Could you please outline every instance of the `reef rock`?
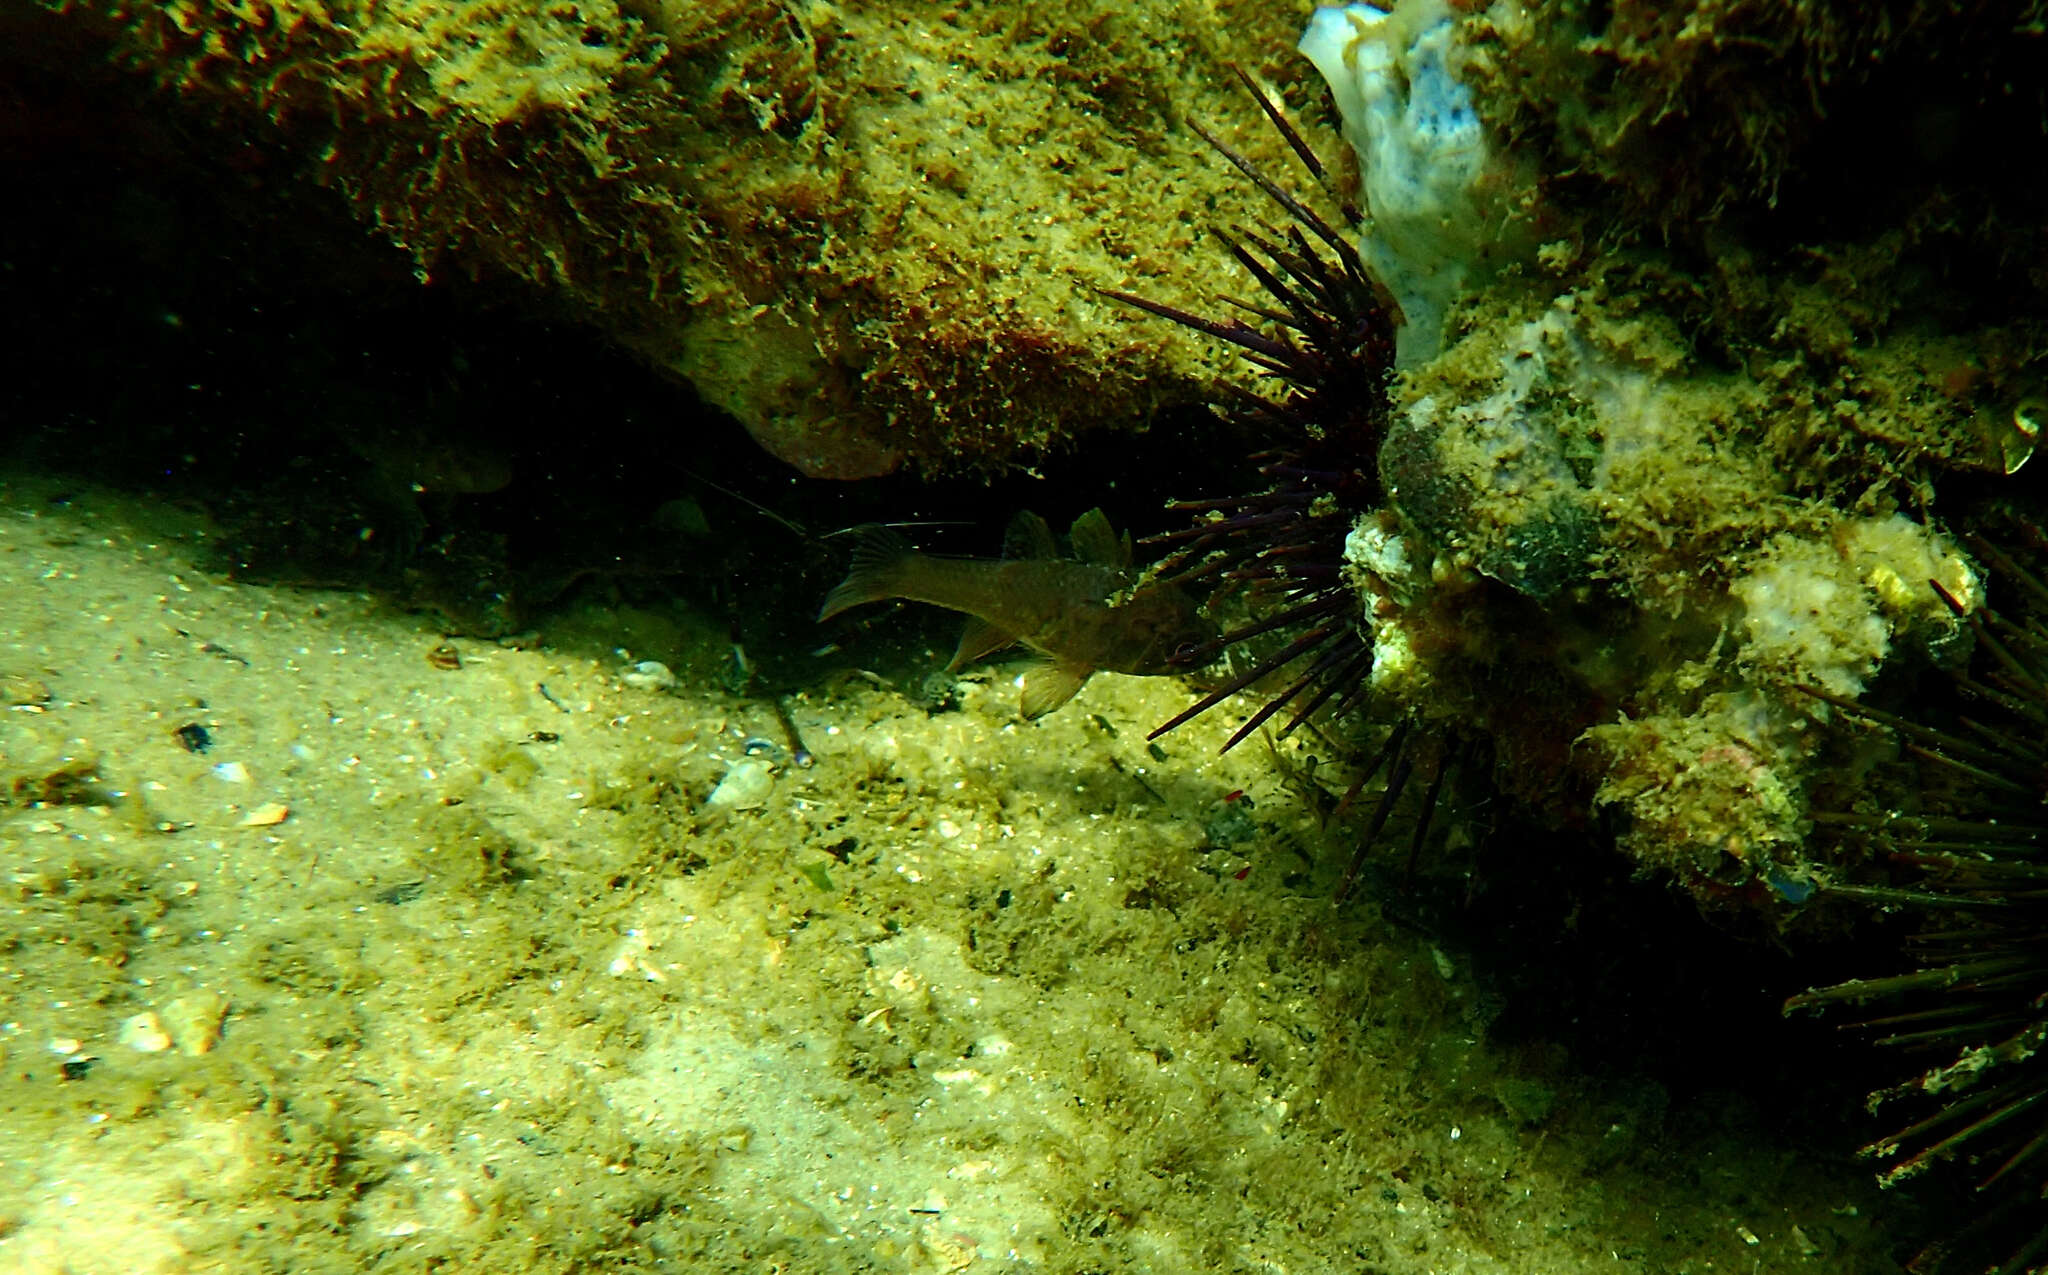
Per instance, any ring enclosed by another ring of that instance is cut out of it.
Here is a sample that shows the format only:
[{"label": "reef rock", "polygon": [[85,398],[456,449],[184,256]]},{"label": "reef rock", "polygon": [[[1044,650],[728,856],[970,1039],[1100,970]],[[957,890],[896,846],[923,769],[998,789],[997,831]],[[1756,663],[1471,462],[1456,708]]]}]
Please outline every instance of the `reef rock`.
[{"label": "reef rock", "polygon": [[1186,305],[1237,285],[1231,264],[1196,248],[1217,215],[1256,200],[1180,121],[1197,116],[1278,166],[1284,153],[1227,68],[1234,59],[1309,96],[1319,85],[1291,51],[1293,14],[1244,0],[1199,7],[1092,0],[1072,6],[787,3],[742,0],[76,0],[48,19],[75,49],[81,29],[164,87],[166,108],[219,121],[222,146],[282,146],[430,273],[509,275],[530,282],[540,305],[597,325],[738,418],[767,449],[807,474],[851,478],[912,464],[929,471],[988,470],[1067,444],[1086,429],[1139,423],[1167,401],[1193,399],[1225,366],[1218,353],[1162,333],[1092,290],[1118,286]]}]

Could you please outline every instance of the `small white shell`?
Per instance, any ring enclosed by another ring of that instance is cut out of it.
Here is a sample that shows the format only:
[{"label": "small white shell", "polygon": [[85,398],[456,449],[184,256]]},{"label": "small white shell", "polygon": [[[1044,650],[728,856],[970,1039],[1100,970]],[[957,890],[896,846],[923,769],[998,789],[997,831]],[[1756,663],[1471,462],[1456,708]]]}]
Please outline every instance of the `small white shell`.
[{"label": "small white shell", "polygon": [[120,1043],[139,1052],[152,1053],[161,1052],[170,1048],[173,1041],[155,1012],[145,1012],[127,1018],[121,1023],[117,1037]]},{"label": "small white shell", "polygon": [[733,763],[707,800],[707,805],[714,808],[732,810],[756,809],[766,804],[776,783],[772,764],[763,757],[747,757]]},{"label": "small white shell", "polygon": [[283,802],[270,802],[248,811],[239,822],[240,826],[247,827],[274,826],[283,822],[290,815],[290,808]]}]

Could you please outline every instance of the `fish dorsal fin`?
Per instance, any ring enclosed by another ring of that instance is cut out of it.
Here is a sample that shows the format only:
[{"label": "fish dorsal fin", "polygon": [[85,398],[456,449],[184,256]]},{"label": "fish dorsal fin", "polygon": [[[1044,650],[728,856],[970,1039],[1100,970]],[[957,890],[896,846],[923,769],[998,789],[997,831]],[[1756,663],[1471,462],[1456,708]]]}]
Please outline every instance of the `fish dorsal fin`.
[{"label": "fish dorsal fin", "polygon": [[1058,557],[1057,543],[1049,526],[1042,517],[1029,511],[1020,511],[1009,524],[1004,541],[1004,559],[1016,560]]},{"label": "fish dorsal fin", "polygon": [[1015,637],[988,621],[976,616],[970,616],[963,630],[955,653],[947,667],[947,672],[956,672],[996,651],[1016,643]]},{"label": "fish dorsal fin", "polygon": [[1119,537],[1100,508],[1094,508],[1081,515],[1072,525],[1069,536],[1077,560],[1094,565],[1113,567],[1128,567],[1132,559],[1132,544],[1128,533]]},{"label": "fish dorsal fin", "polygon": [[1053,711],[1068,702],[1081,688],[1093,670],[1087,666],[1055,661],[1042,661],[1032,665],[1024,675],[1020,701],[1020,714],[1027,720],[1035,719]]}]

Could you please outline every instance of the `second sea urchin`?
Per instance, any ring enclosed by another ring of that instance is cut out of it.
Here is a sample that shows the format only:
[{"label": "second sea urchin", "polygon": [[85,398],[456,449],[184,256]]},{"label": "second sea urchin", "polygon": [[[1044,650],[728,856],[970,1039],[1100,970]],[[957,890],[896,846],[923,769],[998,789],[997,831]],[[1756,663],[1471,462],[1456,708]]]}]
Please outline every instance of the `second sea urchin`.
[{"label": "second sea urchin", "polygon": [[2008,1254],[1987,1269],[2014,1275],[2048,1266],[2048,956],[2048,583],[2003,551],[1981,540],[1973,547],[2016,595],[2016,606],[1999,612],[1981,608],[1965,617],[1977,645],[1973,667],[1954,679],[1962,704],[1953,722],[1937,725],[1820,694],[1847,714],[1889,730],[1915,765],[1911,793],[1921,808],[1821,814],[1818,819],[1876,854],[1896,871],[1891,881],[1836,883],[1830,892],[1920,914],[1920,929],[1907,943],[1913,970],[1810,990],[1789,1000],[1787,1010],[1872,1006],[1872,1015],[1846,1026],[1923,1061],[1915,1073],[1870,1097],[1872,1111],[1900,1106],[1914,1113],[1909,1122],[1863,1149],[1885,1166],[1879,1180],[1889,1187],[1945,1161],[1964,1166],[1986,1208],[1979,1218],[1925,1256],[1915,1270],[1941,1270],[1950,1255]]}]

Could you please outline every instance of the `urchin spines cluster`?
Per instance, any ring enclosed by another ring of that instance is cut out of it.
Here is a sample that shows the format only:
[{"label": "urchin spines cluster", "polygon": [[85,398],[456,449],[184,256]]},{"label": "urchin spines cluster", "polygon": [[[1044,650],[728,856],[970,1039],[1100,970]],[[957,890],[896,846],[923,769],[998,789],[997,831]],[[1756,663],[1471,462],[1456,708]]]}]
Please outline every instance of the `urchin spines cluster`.
[{"label": "urchin spines cluster", "polygon": [[[1264,613],[1184,657],[1187,668],[1204,666],[1233,645],[1277,632],[1291,635],[1284,645],[1256,660],[1153,733],[1155,738],[1286,668],[1296,671],[1227,741],[1232,748],[1283,710],[1291,710],[1280,731],[1291,731],[1328,705],[1339,712],[1356,702],[1367,689],[1373,650],[1363,631],[1360,597],[1345,568],[1345,543],[1358,519],[1383,499],[1376,458],[1387,423],[1396,313],[1348,237],[1240,153],[1192,121],[1190,127],[1284,211],[1285,226],[1235,227],[1216,233],[1265,294],[1263,302],[1223,297],[1235,313],[1219,320],[1120,291],[1105,295],[1230,344],[1282,390],[1276,398],[1230,384],[1227,410],[1250,429],[1279,440],[1273,449],[1253,457],[1267,486],[1242,495],[1176,502],[1168,508],[1195,519],[1189,527],[1148,539],[1171,550],[1156,570],[1169,579],[1241,589],[1264,601]],[[1248,90],[1313,176],[1322,181],[1325,171],[1297,132],[1240,70]]]},{"label": "urchin spines cluster", "polygon": [[1921,913],[1921,929],[1906,942],[1912,970],[1809,990],[1787,1000],[1787,1012],[1854,1005],[1877,1011],[1844,1026],[1886,1047],[1924,1058],[1927,1064],[1869,1096],[1872,1112],[1915,1105],[1917,1118],[1866,1145],[1863,1154],[1884,1164],[1879,1181],[1893,1186],[1946,1161],[1971,1164],[1987,1210],[1952,1242],[1967,1249],[2010,1248],[1997,1271],[2018,1275],[2048,1255],[2048,1009],[2048,583],[2003,549],[1980,538],[1971,547],[2017,595],[2014,609],[1969,608],[1934,584],[1977,647],[1973,667],[1952,677],[1964,710],[1944,726],[1813,691],[1848,715],[1890,731],[1915,766],[1927,812],[1821,812],[1817,821],[1863,843],[1896,872],[1892,880],[1835,882],[1833,894]]}]

